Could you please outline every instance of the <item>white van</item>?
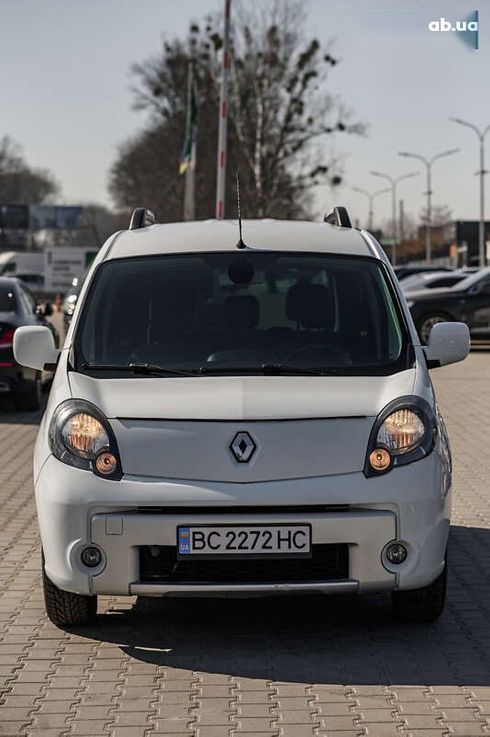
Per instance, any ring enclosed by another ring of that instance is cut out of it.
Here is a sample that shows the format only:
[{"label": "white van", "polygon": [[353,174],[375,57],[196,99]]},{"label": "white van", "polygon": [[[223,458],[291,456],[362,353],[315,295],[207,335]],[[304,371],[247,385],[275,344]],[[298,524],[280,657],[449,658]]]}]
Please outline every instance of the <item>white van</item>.
[{"label": "white van", "polygon": [[174,596],[392,592],[395,614],[424,622],[438,618],[444,605],[451,498],[451,462],[448,440],[429,376],[430,368],[465,359],[469,349],[468,327],[458,323],[435,324],[426,347],[421,346],[403,296],[384,252],[369,233],[351,228],[345,211],[337,207],[326,223],[244,220],[242,241],[232,220],[155,225],[144,211],[136,211],[130,230],[117,233],[104,244],[84,285],[63,349],[58,353],[47,327],[22,327],[15,332],[14,351],[19,362],[39,370],[58,365],[35,448],[34,471],[36,501],[43,547],[45,598],[49,618],[59,626],[85,624],[95,615],[98,595]]},{"label": "white van", "polygon": [[0,275],[9,276],[15,274],[16,276],[20,272],[44,275],[44,261],[45,259],[44,252],[21,252],[7,251],[0,254]]}]

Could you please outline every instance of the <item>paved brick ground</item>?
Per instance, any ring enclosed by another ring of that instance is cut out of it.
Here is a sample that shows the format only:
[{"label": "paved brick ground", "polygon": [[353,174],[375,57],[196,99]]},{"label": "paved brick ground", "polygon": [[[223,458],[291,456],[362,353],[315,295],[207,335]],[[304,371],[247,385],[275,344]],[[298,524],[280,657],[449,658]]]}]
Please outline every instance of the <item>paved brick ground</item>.
[{"label": "paved brick ground", "polygon": [[101,600],[102,615],[89,631],[65,633],[46,622],[39,579],[40,553],[31,487],[31,454],[38,416],[16,414],[5,405],[0,411],[0,735],[42,737],[88,736],[95,737],[151,737],[159,735],[188,735],[192,737],[223,737],[243,735],[346,737],[369,734],[375,737],[440,737],[447,735],[474,737],[490,733],[490,621],[490,497],[488,490],[490,446],[490,353],[474,353],[465,364],[433,372],[452,440],[456,474],[455,510],[450,553],[451,566],[449,603],[442,619],[434,626],[403,626],[391,620],[386,601],[381,596],[354,602],[328,599],[261,602],[142,603],[124,599]]}]

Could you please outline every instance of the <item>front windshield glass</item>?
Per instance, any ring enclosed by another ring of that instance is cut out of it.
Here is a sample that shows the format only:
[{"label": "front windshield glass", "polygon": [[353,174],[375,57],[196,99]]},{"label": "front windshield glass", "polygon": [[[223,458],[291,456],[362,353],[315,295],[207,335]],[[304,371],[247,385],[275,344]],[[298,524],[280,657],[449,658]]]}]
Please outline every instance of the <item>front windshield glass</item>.
[{"label": "front windshield glass", "polygon": [[490,280],[490,267],[488,267],[471,274],[459,282],[454,286],[458,290],[465,290],[479,283],[483,279]]},{"label": "front windshield glass", "polygon": [[0,312],[15,312],[17,308],[17,303],[15,294],[13,288],[9,285],[0,285]]},{"label": "front windshield glass", "polygon": [[78,370],[90,370],[89,366],[122,367],[135,363],[199,373],[218,371],[233,373],[237,369],[251,373],[267,365],[331,370],[335,373],[389,373],[406,367],[405,335],[393,297],[382,269],[377,261],[365,258],[312,254],[256,251],[228,252],[145,257],[108,261],[100,267],[90,290],[75,343],[76,366]]}]

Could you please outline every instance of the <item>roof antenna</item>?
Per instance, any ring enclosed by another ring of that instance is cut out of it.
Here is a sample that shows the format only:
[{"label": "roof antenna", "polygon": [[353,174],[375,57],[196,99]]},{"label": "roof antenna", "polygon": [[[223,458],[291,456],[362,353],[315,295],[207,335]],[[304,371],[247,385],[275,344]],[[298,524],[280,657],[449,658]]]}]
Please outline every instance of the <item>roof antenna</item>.
[{"label": "roof antenna", "polygon": [[239,230],[239,239],[236,245],[237,249],[245,249],[246,245],[242,238],[242,225],[241,212],[240,189],[239,174],[237,169],[236,176],[237,205],[238,222]]}]

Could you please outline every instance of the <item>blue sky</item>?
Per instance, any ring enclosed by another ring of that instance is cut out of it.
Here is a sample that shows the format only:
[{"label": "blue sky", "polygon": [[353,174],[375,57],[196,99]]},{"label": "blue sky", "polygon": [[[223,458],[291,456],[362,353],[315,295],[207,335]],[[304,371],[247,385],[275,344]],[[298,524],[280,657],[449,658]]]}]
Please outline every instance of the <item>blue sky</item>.
[{"label": "blue sky", "polygon": [[[460,116],[483,126],[490,123],[490,36],[486,6],[480,8],[480,49],[472,52],[450,33],[430,33],[426,24],[442,16],[453,21],[465,18],[476,6],[459,2],[409,2],[374,0],[311,0],[305,4],[308,9],[307,29],[322,41],[334,40],[334,52],[342,61],[331,73],[329,89],[342,97],[369,126],[369,135],[362,138],[336,136],[324,145],[342,158],[347,183],[335,193],[336,204],[347,204],[353,216],[365,221],[367,209],[366,199],[350,190],[353,185],[373,190],[384,184],[369,173],[373,168],[394,175],[420,170],[417,162],[399,158],[397,152],[404,149],[430,156],[448,148],[461,147],[461,153],[435,164],[433,182],[434,202],[449,205],[456,217],[476,218],[478,213],[478,142],[474,133],[447,121],[449,116]],[[162,37],[185,33],[190,21],[222,6],[218,0],[33,0],[0,0],[2,107],[0,135],[9,134],[23,146],[28,161],[51,169],[62,185],[64,203],[93,200],[110,203],[107,191],[107,172],[121,142],[144,125],[145,115],[132,110],[130,64],[158,52]],[[424,201],[425,174],[401,184],[399,191],[408,212],[419,213]],[[331,190],[320,188],[315,197],[319,208],[333,204]],[[389,196],[378,199],[375,214],[379,220],[389,215]],[[487,211],[490,216],[490,180]],[[490,134],[488,138],[488,161],[490,157]]]}]

